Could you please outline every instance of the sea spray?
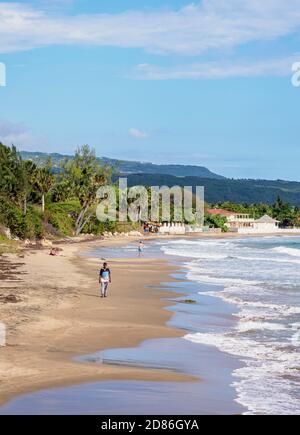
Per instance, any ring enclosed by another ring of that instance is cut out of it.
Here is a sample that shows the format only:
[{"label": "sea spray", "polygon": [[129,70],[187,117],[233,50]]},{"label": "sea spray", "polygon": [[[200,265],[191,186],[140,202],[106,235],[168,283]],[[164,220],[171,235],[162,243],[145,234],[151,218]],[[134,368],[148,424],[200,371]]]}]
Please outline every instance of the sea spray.
[{"label": "sea spray", "polygon": [[184,264],[187,270],[187,279],[201,283],[208,283],[210,290],[203,293],[213,298],[219,298],[237,308],[233,315],[237,323],[228,331],[186,334],[185,339],[196,344],[216,347],[221,351],[237,357],[242,365],[232,373],[234,380],[233,385],[237,393],[236,401],[248,409],[247,414],[300,414],[300,402],[299,398],[300,384],[299,368],[300,364],[300,325],[298,321],[300,312],[300,237],[260,237],[260,238],[208,239],[170,241],[161,248],[166,254],[184,258]]}]

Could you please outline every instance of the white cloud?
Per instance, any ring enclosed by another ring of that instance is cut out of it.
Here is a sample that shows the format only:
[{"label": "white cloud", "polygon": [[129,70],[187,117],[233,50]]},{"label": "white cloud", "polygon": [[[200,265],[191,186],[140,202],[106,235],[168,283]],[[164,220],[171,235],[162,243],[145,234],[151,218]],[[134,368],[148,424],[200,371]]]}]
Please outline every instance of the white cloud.
[{"label": "white cloud", "polygon": [[47,146],[47,141],[44,137],[40,137],[32,134],[22,123],[13,123],[9,121],[0,119],[0,142],[8,146],[15,145],[18,149],[27,150],[29,151],[38,149],[41,150],[46,144]]},{"label": "white cloud", "polygon": [[136,139],[147,139],[149,137],[148,134],[142,131],[135,128],[130,128],[128,132],[130,136]]},{"label": "white cloud", "polygon": [[130,11],[112,14],[65,15],[60,11],[52,11],[18,3],[0,3],[0,49],[2,53],[29,49],[51,45],[77,44],[142,48],[152,52],[163,53],[198,54],[208,50],[233,48],[239,45],[254,41],[275,39],[295,32],[300,26],[300,0],[204,0],[177,10],[139,11]]},{"label": "white cloud", "polygon": [[215,79],[235,77],[247,77],[270,76],[286,76],[291,75],[292,66],[295,61],[300,60],[300,56],[295,55],[290,57],[280,59],[268,59],[256,61],[245,61],[237,60],[229,62],[228,61],[220,62],[208,62],[188,64],[172,67],[163,67],[147,64],[138,65],[129,77],[134,79],[149,80],[167,80],[190,79]]}]

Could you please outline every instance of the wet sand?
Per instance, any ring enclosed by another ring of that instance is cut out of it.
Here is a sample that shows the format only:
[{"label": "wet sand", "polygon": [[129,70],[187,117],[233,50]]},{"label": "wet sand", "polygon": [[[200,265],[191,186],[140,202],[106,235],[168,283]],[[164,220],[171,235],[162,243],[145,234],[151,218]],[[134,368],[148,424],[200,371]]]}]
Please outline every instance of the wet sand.
[{"label": "wet sand", "polygon": [[173,314],[165,309],[168,302],[162,299],[175,295],[167,291],[159,293],[153,288],[163,280],[167,281],[174,268],[165,261],[152,259],[114,259],[109,263],[114,275],[108,299],[99,298],[98,272],[99,260],[80,256],[79,253],[96,246],[127,244],[129,239],[74,245],[63,245],[63,256],[51,257],[48,250],[27,251],[23,256],[9,255],[1,258],[5,263],[5,273],[1,273],[0,288],[1,298],[13,295],[17,298],[14,303],[0,301],[1,321],[7,326],[7,342],[5,347],[0,347],[0,403],[4,403],[8,400],[17,395],[43,389],[102,380],[191,381],[194,377],[166,370],[153,370],[145,368],[92,364],[88,362],[82,363],[74,361],[73,357],[106,349],[135,346],[145,340],[162,337],[180,337],[183,332],[166,324]]},{"label": "wet sand", "polygon": [[[126,415],[130,414],[153,415],[234,415],[243,413],[245,409],[235,402],[236,396],[235,390],[231,385],[233,381],[232,372],[242,364],[236,358],[225,354],[212,347],[196,345],[184,339],[183,334],[196,330],[227,329],[235,321],[232,317],[232,307],[204,295],[210,288],[206,285],[199,287],[198,283],[186,281],[185,274],[176,274],[176,281],[161,284],[156,290],[159,294],[165,289],[174,296],[168,299],[170,305],[167,309],[174,315],[168,322],[169,326],[181,329],[181,337],[157,338],[144,341],[136,346],[110,349],[80,356],[78,361],[89,362],[97,366],[104,364],[113,367],[130,367],[135,369],[150,368],[159,371],[163,369],[176,373],[187,374],[194,377],[193,382],[167,381],[163,378],[152,381],[146,379],[134,380],[114,379],[100,382],[96,381],[68,387],[47,389],[33,393],[19,396],[0,408],[0,415],[11,414],[45,414]],[[194,304],[185,304],[186,297],[196,300]],[[180,293],[186,295],[178,297]]]},{"label": "wet sand", "polygon": [[[133,239],[124,237],[78,244],[63,244],[63,256],[50,257],[48,250],[26,251],[22,256],[8,255],[1,257],[0,296],[1,321],[7,325],[7,347],[0,347],[0,404],[4,403],[18,395],[49,388],[73,386],[99,381],[127,381],[134,380],[140,382],[189,382],[197,385],[206,372],[183,370],[179,366],[172,370],[171,364],[161,364],[158,370],[141,364],[142,358],[138,357],[134,368],[124,364],[95,364],[90,361],[78,362],[73,358],[109,349],[130,348],[137,347],[146,340],[168,338],[179,340],[184,334],[186,321],[173,321],[173,309],[166,309],[178,294],[168,288],[162,290],[160,284],[164,282],[177,281],[169,276],[179,269],[162,258],[145,259],[133,254],[133,258],[119,258],[118,247],[130,243]],[[102,260],[85,256],[86,251],[92,252],[100,248],[109,248],[102,253],[114,251],[114,255],[109,255],[113,278],[109,298],[104,300],[99,298],[98,270]],[[231,385],[228,376],[222,372],[222,367],[228,363],[222,359],[214,366],[216,372],[221,374],[218,385]],[[214,301],[208,312],[215,314],[219,312]],[[209,361],[210,365],[219,358],[215,351]],[[204,364],[198,366],[205,369],[207,350],[203,348]],[[202,325],[206,320],[206,311],[201,313]],[[181,294],[187,294],[185,285]],[[8,301],[12,294],[15,302]],[[233,403],[234,397],[230,397],[229,403]],[[235,407],[229,406],[233,413]],[[159,238],[150,236],[150,240]]]}]

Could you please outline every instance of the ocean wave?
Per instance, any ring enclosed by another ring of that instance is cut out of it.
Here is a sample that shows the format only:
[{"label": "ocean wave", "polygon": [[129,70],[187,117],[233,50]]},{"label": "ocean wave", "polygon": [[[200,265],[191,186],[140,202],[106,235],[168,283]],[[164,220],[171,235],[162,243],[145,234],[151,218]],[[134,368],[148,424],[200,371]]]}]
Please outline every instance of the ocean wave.
[{"label": "ocean wave", "polygon": [[209,243],[205,240],[197,241],[187,244],[179,241],[175,244],[167,244],[163,251],[174,256],[191,258],[183,263],[187,270],[187,278],[192,281],[209,286],[206,292],[201,289],[200,295],[219,298],[237,308],[232,315],[236,321],[230,331],[218,333],[218,327],[214,326],[214,333],[196,333],[185,335],[186,339],[192,342],[216,347],[221,351],[232,355],[240,359],[244,366],[234,371],[235,380],[233,384],[237,392],[237,401],[248,409],[248,414],[296,414],[300,412],[299,390],[300,344],[300,323],[296,321],[300,313],[299,287],[300,277],[300,249],[295,248],[300,238],[294,239],[268,237],[253,239],[236,239],[226,244],[222,239],[214,240]]},{"label": "ocean wave", "polygon": [[[166,255],[184,257],[188,257],[197,259],[202,260],[233,260],[253,262],[260,262],[283,263],[300,264],[300,259],[291,258],[285,257],[277,257],[263,256],[259,251],[257,256],[244,255],[243,256],[233,252],[226,253],[210,252],[204,250],[200,251],[196,250],[190,251],[191,246],[189,249],[185,248],[180,249],[168,248],[164,248],[163,251]],[[300,251],[296,249],[293,251],[298,251],[299,254],[289,254],[289,257],[300,257]],[[287,253],[288,252],[273,251],[279,254]]]},{"label": "ocean wave", "polygon": [[295,401],[293,394],[297,394],[297,379],[300,360],[299,354],[288,349],[281,343],[259,343],[259,342],[231,334],[194,333],[196,334],[188,334],[183,338],[194,343],[207,345],[215,347],[221,351],[239,357],[246,366],[235,370],[232,374],[240,380],[233,383],[238,395],[237,401],[248,408],[247,414],[294,414],[300,412],[300,402]]},{"label": "ocean wave", "polygon": [[[269,303],[258,301],[241,299],[241,298],[230,293],[228,288],[222,291],[211,291],[205,292],[205,295],[213,297],[220,298],[226,302],[232,304],[236,305],[243,309],[238,313],[234,315],[242,319],[249,319],[249,320],[254,318],[259,319],[275,319],[300,314],[300,307],[290,305]],[[248,308],[248,311],[243,308]]]},{"label": "ocean wave", "polygon": [[287,327],[281,324],[277,323],[272,323],[256,320],[246,320],[248,321],[243,321],[239,322],[236,328],[239,332],[246,332],[263,330],[276,331],[282,331],[287,329]]},{"label": "ocean wave", "polygon": [[292,324],[292,330],[296,332],[292,335],[292,336],[290,340],[293,346],[300,346],[300,323],[298,322]]},{"label": "ocean wave", "polygon": [[188,267],[187,278],[191,280],[197,281],[201,283],[210,283],[224,286],[233,285],[249,285],[260,284],[260,281],[243,279],[239,278],[232,277],[216,276],[212,276],[204,273],[200,270],[195,265],[191,264],[186,264]]},{"label": "ocean wave", "polygon": [[277,247],[272,248],[272,251],[278,253],[282,254],[286,254],[290,256],[293,256],[300,257],[300,249],[292,248],[281,246]]},{"label": "ocean wave", "polygon": [[177,249],[175,250],[171,248],[166,248],[163,250],[166,255],[174,256],[187,257],[207,260],[216,260],[225,259],[229,256],[217,253],[200,252],[196,251],[192,251],[185,249]]},{"label": "ocean wave", "polygon": [[253,261],[257,261],[262,262],[260,261],[266,262],[285,263],[300,264],[300,260],[288,258],[281,258],[257,256],[258,257],[242,256],[238,256],[234,257],[231,257],[240,260]]}]

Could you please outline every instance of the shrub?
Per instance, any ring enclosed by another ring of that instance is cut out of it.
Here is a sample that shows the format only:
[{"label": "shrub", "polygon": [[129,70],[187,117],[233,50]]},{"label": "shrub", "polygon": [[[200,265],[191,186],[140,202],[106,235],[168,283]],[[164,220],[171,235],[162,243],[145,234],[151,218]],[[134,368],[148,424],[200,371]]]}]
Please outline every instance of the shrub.
[{"label": "shrub", "polygon": [[223,216],[219,215],[215,215],[205,214],[205,225],[207,225],[211,228],[221,228],[223,232],[227,232],[228,231],[228,227],[226,226],[227,218]]},{"label": "shrub", "polygon": [[0,200],[0,222],[11,230],[11,232],[13,235],[22,239],[31,239],[43,237],[44,232],[43,227],[42,217],[39,211],[32,206],[28,206],[28,210],[26,216],[18,207],[8,200],[2,197]]},{"label": "shrub", "polygon": [[0,200],[0,222],[7,227],[10,228],[12,234],[17,237],[24,238],[24,234],[26,233],[26,225],[25,221],[24,216],[20,209],[13,204],[9,201],[2,197]]},{"label": "shrub", "polygon": [[28,206],[27,215],[26,213],[25,220],[26,230],[27,234],[26,238],[40,238],[44,237],[45,234],[43,222],[43,215],[40,210],[40,209],[33,206]]},{"label": "shrub", "polygon": [[59,231],[62,235],[69,236],[74,235],[75,221],[80,211],[80,206],[79,201],[73,200],[71,201],[61,202],[49,204],[47,208],[45,217],[48,222]]}]

